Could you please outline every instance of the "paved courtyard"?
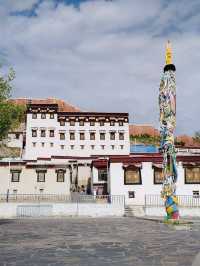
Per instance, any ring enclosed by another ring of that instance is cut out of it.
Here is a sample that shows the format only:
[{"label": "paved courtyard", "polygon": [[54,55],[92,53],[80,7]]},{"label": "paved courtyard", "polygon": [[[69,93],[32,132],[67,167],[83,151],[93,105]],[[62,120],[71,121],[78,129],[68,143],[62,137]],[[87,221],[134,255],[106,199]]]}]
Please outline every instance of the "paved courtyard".
[{"label": "paved courtyard", "polygon": [[157,223],[152,221],[146,221],[133,218],[100,218],[96,219],[88,218],[75,218],[57,219],[54,218],[50,219],[34,219],[0,220],[0,265],[14,265],[25,266],[32,265],[88,265],[95,266],[112,265],[151,266],[158,265],[173,266],[177,265],[186,266],[192,265],[196,255],[200,252],[200,225],[196,224],[189,228],[178,228],[181,230],[176,230],[164,224]]}]

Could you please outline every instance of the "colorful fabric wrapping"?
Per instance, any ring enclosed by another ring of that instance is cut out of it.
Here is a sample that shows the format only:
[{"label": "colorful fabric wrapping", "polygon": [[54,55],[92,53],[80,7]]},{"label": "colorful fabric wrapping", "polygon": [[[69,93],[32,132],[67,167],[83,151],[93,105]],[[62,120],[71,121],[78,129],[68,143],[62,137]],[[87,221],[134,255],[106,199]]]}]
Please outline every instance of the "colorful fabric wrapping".
[{"label": "colorful fabric wrapping", "polygon": [[177,173],[176,160],[176,155],[174,143],[174,132],[176,124],[176,93],[175,70],[175,66],[171,64],[166,66],[165,66],[160,85],[159,97],[160,117],[160,123],[161,145],[161,150],[163,154],[163,172],[164,180],[162,188],[161,196],[165,201],[165,205],[168,219],[178,219],[179,217],[176,194],[176,182],[178,177]]}]

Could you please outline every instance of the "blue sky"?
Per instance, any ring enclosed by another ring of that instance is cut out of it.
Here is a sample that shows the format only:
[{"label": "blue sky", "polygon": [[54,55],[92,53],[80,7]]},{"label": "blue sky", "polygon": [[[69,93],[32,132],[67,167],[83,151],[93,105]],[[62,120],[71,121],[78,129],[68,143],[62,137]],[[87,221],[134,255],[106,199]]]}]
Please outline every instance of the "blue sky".
[{"label": "blue sky", "polygon": [[0,46],[0,61],[3,65],[2,72],[6,71],[9,66],[13,66],[16,72],[16,78],[14,82],[14,97],[50,97],[61,98],[85,110],[98,111],[108,111],[129,112],[131,122],[139,124],[152,124],[159,128],[158,89],[164,63],[165,44],[168,39],[172,41],[174,62],[177,68],[177,134],[193,134],[196,130],[200,130],[199,120],[200,108],[199,99],[200,93],[199,86],[200,82],[199,67],[200,55],[199,51],[200,43],[200,0],[147,0],[115,0],[111,1],[97,0],[84,1],[72,0],[0,0],[0,35],[1,39]]}]

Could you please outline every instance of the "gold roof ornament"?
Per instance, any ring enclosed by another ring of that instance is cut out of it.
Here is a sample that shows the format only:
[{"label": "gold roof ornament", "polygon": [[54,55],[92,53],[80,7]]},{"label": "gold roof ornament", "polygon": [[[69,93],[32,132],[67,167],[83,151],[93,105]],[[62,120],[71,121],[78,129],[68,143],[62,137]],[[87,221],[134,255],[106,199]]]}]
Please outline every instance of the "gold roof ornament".
[{"label": "gold roof ornament", "polygon": [[172,49],[171,42],[168,40],[166,47],[166,56],[165,54],[166,58],[166,65],[172,64]]}]

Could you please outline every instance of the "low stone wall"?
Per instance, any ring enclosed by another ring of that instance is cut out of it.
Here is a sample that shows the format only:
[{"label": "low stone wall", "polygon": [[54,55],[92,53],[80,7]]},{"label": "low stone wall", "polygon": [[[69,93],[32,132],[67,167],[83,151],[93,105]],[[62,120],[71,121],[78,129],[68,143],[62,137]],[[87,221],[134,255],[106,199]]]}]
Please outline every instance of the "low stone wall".
[{"label": "low stone wall", "polygon": [[[180,217],[200,217],[200,208],[196,207],[181,207],[179,206]],[[166,215],[165,208],[163,207],[146,207],[145,210],[145,215],[149,216],[153,216],[164,217]]]},{"label": "low stone wall", "polygon": [[35,203],[0,203],[0,218],[4,218],[27,217],[50,216],[84,216],[95,217],[116,216],[124,216],[124,206],[119,204],[119,205],[115,204],[111,204],[79,203],[47,203],[43,203],[39,204]]}]

